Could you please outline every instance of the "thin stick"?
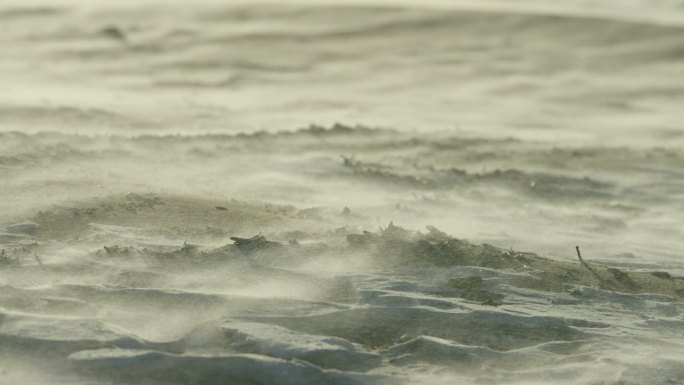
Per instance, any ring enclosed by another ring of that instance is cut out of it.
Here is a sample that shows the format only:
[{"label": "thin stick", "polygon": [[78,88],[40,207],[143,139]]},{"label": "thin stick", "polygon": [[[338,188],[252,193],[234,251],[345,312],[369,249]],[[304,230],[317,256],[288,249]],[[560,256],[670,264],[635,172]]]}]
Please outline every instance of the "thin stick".
[{"label": "thin stick", "polygon": [[601,277],[594,269],[590,267],[588,263],[584,261],[581,255],[580,251],[579,246],[576,246],[577,255],[582,265],[588,269],[601,283],[605,283],[603,279]]},{"label": "thin stick", "polygon": [[44,265],[43,264],[42,260],[40,258],[37,254],[38,253],[34,253],[34,257],[40,266]]},{"label": "thin stick", "polygon": [[577,255],[581,263],[586,267],[591,270],[591,269],[586,262],[582,259],[580,251],[579,246],[576,246],[576,249]]}]

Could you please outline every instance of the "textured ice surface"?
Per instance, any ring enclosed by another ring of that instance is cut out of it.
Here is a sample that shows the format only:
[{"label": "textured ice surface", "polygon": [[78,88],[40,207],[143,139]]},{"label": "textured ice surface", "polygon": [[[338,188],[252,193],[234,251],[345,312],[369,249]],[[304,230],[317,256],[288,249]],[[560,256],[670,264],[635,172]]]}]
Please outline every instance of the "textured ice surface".
[{"label": "textured ice surface", "polygon": [[[684,372],[682,239],[684,235],[684,130],[683,8],[680,0],[353,1],[241,2],[198,0],[188,3],[160,1],[6,0],[0,6],[0,381],[7,384],[417,384],[681,384]],[[596,275],[577,262],[576,244]]]},{"label": "textured ice surface", "polygon": [[317,365],[324,368],[332,368],[344,370],[363,371],[379,366],[381,362],[381,356],[360,351],[351,343],[343,339],[339,338],[294,332],[285,328],[266,323],[228,322],[219,326],[230,340],[231,347],[242,352],[262,354],[275,357],[300,359]]},{"label": "textured ice surface", "polygon": [[70,355],[69,360],[80,370],[97,374],[110,375],[124,381],[151,381],[176,384],[199,383],[248,384],[319,384],[323,383],[336,384],[354,384],[373,383],[374,377],[347,376],[336,373],[327,373],[317,367],[299,362],[246,354],[238,355],[217,354],[209,356],[188,354],[182,355],[171,355],[153,351],[109,349],[105,350],[84,351]]}]

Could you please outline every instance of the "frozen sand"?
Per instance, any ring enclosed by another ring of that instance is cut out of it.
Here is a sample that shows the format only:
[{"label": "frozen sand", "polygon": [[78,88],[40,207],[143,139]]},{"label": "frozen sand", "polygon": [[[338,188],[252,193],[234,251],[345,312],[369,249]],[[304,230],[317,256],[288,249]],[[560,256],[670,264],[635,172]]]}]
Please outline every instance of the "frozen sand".
[{"label": "frozen sand", "polygon": [[[297,383],[678,384],[684,376],[681,239],[684,165],[682,19],[678,2],[491,2],[369,3],[243,4],[213,1],[109,4],[77,1],[4,3],[0,8],[2,59],[0,69],[0,250],[0,383],[151,383]],[[259,234],[282,245],[260,241],[232,245],[231,237],[249,238]],[[574,246],[578,244],[598,278],[577,262]],[[459,240],[427,230],[432,224]],[[391,221],[412,231],[386,226]]]}]

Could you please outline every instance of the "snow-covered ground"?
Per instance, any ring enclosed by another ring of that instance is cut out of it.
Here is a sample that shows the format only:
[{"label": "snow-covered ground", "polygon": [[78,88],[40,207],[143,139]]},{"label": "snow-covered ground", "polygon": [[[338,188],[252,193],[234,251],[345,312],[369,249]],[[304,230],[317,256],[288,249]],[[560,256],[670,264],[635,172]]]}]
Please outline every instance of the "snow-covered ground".
[{"label": "snow-covered ground", "polygon": [[[684,305],[682,248],[684,213],[684,3],[680,1],[302,1],[298,2],[150,1],[6,1],[0,5],[0,372],[0,384],[310,383],[679,384],[684,376]],[[481,248],[483,260],[461,258],[461,242],[412,238],[404,250],[368,241],[395,228],[391,223],[430,234],[429,225]],[[535,265],[496,264],[487,258],[523,258],[528,251],[550,258]],[[574,270],[576,244],[600,275],[593,283],[589,270]],[[277,244],[259,243],[255,250],[229,238],[259,235]],[[551,270],[560,282],[549,286]]]}]

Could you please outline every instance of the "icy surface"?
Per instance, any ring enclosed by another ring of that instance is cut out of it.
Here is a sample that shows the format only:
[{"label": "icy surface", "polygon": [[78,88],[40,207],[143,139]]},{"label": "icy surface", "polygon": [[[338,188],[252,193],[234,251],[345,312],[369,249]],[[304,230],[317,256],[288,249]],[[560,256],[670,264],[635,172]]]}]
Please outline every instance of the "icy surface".
[{"label": "icy surface", "polygon": [[[684,374],[684,267],[682,256],[684,197],[684,2],[676,0],[356,1],[163,1],[5,0],[0,5],[0,369],[0,384],[554,384],[683,384]],[[578,263],[577,244],[589,267]]]}]

